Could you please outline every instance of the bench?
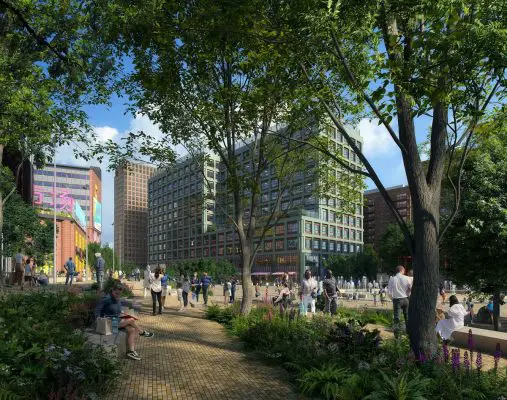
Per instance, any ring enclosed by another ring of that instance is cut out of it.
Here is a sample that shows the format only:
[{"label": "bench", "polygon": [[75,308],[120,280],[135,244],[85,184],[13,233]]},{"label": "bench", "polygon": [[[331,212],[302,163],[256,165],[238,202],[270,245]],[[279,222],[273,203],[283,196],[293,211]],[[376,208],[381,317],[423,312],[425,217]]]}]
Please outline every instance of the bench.
[{"label": "bench", "polygon": [[125,331],[120,330],[118,333],[110,335],[103,335],[96,333],[93,329],[85,330],[85,336],[89,342],[103,347],[117,357],[118,359],[126,357],[127,347],[127,335]]},{"label": "bench", "polygon": [[473,338],[475,345],[475,349],[490,354],[495,354],[497,343],[499,343],[503,354],[507,353],[507,333],[473,327],[468,327],[466,326],[452,332],[452,344],[464,348],[468,348],[468,342],[469,330],[472,331]]}]

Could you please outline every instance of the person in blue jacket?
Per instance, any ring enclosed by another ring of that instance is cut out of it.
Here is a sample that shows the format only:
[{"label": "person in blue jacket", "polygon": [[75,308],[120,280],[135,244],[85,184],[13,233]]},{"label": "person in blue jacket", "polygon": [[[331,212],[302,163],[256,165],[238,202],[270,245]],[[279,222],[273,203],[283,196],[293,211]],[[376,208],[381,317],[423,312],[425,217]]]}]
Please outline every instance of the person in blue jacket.
[{"label": "person in blue jacket", "polygon": [[206,273],[208,272],[204,272],[202,277],[200,281],[200,286],[203,294],[204,304],[207,305],[208,299],[208,289],[212,282],[212,278]]},{"label": "person in blue jacket", "polygon": [[65,263],[64,267],[66,271],[66,279],[65,284],[66,286],[69,282],[69,276],[70,278],[70,284],[71,286],[73,281],[75,270],[75,265],[72,259],[72,257],[69,257],[69,260]]}]

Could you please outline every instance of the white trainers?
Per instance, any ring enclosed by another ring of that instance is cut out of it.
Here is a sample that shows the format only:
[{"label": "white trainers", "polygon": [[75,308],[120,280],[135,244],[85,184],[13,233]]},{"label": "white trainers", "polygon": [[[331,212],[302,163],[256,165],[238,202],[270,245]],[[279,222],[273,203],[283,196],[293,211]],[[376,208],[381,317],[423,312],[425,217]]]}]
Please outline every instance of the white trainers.
[{"label": "white trainers", "polygon": [[127,358],[129,358],[133,360],[140,361],[141,359],[141,357],[134,351],[130,351],[128,352],[127,353]]}]

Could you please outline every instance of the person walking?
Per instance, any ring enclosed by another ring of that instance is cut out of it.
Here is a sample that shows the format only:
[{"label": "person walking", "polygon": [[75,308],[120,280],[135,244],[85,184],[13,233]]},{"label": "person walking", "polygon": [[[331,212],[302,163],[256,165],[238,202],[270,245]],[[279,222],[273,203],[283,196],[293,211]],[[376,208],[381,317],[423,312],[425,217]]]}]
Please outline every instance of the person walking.
[{"label": "person walking", "polygon": [[161,284],[162,276],[160,267],[156,267],[154,273],[150,273],[150,287],[152,298],[153,315],[156,315],[156,302],[158,301],[159,308],[158,309],[158,314],[162,314],[162,304],[161,300],[162,286]]},{"label": "person walking", "polygon": [[325,308],[324,312],[332,315],[336,314],[338,306],[338,302],[337,302],[339,290],[337,286],[336,280],[334,278],[331,270],[326,271],[326,278],[323,282],[323,292],[325,300]]},{"label": "person walking", "polygon": [[203,295],[204,305],[207,305],[208,301],[208,289],[212,282],[212,278],[208,276],[207,272],[205,271],[200,281],[200,285],[202,290]]},{"label": "person walking", "polygon": [[403,312],[406,330],[408,331],[408,319],[409,297],[411,289],[411,282],[405,275],[405,268],[400,265],[396,267],[397,273],[394,277],[391,277],[388,283],[387,292],[393,303],[393,312],[394,332],[397,339],[400,335],[400,313]]},{"label": "person walking", "polygon": [[199,277],[197,272],[194,272],[194,275],[191,281],[191,285],[194,290],[196,303],[197,302],[199,301],[199,296],[201,289],[201,285]]},{"label": "person walking", "polygon": [[29,258],[27,258],[25,262],[24,271],[24,282],[28,282],[29,286],[32,286],[32,268],[33,270],[32,263],[33,261]]},{"label": "person walking", "polygon": [[161,299],[162,303],[162,310],[164,310],[166,298],[168,291],[168,282],[169,278],[167,274],[166,274],[164,270],[163,269],[161,273],[162,275],[161,281],[162,291]]},{"label": "person walking", "polygon": [[308,306],[310,305],[312,315],[315,314],[316,310],[315,304],[317,295],[317,281],[313,278],[310,270],[305,270],[304,278],[301,283],[301,293],[303,305],[302,315],[306,317],[308,310]]},{"label": "person walking", "polygon": [[237,287],[237,281],[235,277],[231,278],[231,287],[230,296],[230,300],[229,302],[233,304],[235,300],[235,295]]},{"label": "person walking", "polygon": [[148,264],[147,266],[144,273],[144,282],[143,280],[144,295],[143,297],[145,298],[147,294],[147,291],[150,290],[150,278],[151,268]]},{"label": "person walking", "polygon": [[14,275],[12,281],[12,285],[16,285],[18,282],[22,291],[24,288],[24,268],[23,261],[24,257],[19,250],[15,255],[14,259],[15,263]]},{"label": "person walking", "polygon": [[223,304],[225,305],[229,302],[232,295],[231,291],[232,285],[232,284],[229,278],[227,278],[225,282],[223,284],[223,295],[224,299],[223,300]]},{"label": "person walking", "polygon": [[69,257],[68,261],[65,263],[64,267],[66,271],[66,278],[65,285],[69,284],[69,277],[70,279],[70,284],[71,286],[73,281],[75,270],[75,265],[72,259],[72,257]]},{"label": "person walking", "polygon": [[95,264],[96,280],[98,284],[100,289],[104,288],[103,287],[104,278],[105,266],[105,260],[102,258],[101,253],[96,253],[96,259],[97,257]]},{"label": "person walking", "polygon": [[185,277],[182,284],[182,288],[183,306],[183,311],[186,311],[188,304],[188,296],[191,289],[190,290],[191,286],[188,276],[185,276]]}]

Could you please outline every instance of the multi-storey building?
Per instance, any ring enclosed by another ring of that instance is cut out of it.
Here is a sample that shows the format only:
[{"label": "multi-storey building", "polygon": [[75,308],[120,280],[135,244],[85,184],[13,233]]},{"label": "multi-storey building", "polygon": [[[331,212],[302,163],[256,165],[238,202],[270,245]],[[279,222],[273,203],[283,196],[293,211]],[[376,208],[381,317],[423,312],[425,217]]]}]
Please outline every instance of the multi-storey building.
[{"label": "multi-storey building", "polygon": [[147,250],[148,246],[147,239],[148,210],[147,206],[148,188],[148,181],[155,171],[155,167],[139,163],[128,163],[122,168],[116,170],[114,182],[114,246],[115,252],[119,259],[120,263],[132,262],[140,266],[146,266],[148,259]]},{"label": "multi-storey building", "polygon": [[[334,186],[326,193],[318,192],[319,178],[316,172],[320,162],[318,158],[310,160],[291,176],[281,180],[272,166],[262,172],[259,215],[266,216],[273,210],[276,214],[275,222],[260,244],[260,238],[254,239],[254,245],[260,245],[254,262],[253,275],[280,274],[285,271],[300,276],[306,268],[314,269],[315,274],[322,270],[325,259],[334,254],[347,254],[361,251],[363,242],[362,205],[362,193],[358,190],[355,205],[346,207],[338,186]],[[209,156],[204,163],[196,163],[190,158],[185,158],[171,168],[157,172],[150,180],[148,188],[149,206],[149,224],[148,239],[150,264],[169,265],[173,262],[203,258],[227,259],[239,266],[239,239],[231,224],[227,220],[226,213],[233,213],[230,195],[227,191],[225,169],[217,157]],[[361,168],[360,162],[340,134],[330,129],[328,133],[333,147],[342,154],[351,167]],[[247,172],[250,158],[250,146],[245,146],[237,150],[237,156]],[[333,169],[337,179],[349,173],[340,166]],[[362,144],[359,133],[351,129],[350,133],[360,148]],[[244,200],[248,202],[248,192]]]},{"label": "multi-storey building", "polygon": [[[388,225],[396,223],[396,221],[378,189],[373,189],[364,192],[365,201],[364,212],[364,243],[373,245],[376,250],[378,251],[381,238],[386,231]],[[392,187],[386,189],[392,201],[402,217],[407,221],[412,221],[412,206],[410,192],[408,186],[401,185]]]},{"label": "multi-storey building", "polygon": [[78,272],[84,272],[86,247],[86,242],[100,242],[102,227],[102,205],[101,170],[97,167],[86,168],[63,165],[56,165],[56,172],[53,165],[48,165],[41,169],[35,169],[33,180],[33,203],[39,215],[44,218],[53,219],[56,210],[57,223],[58,227],[56,263],[57,270],[62,270],[64,262],[70,257],[74,257]]}]

